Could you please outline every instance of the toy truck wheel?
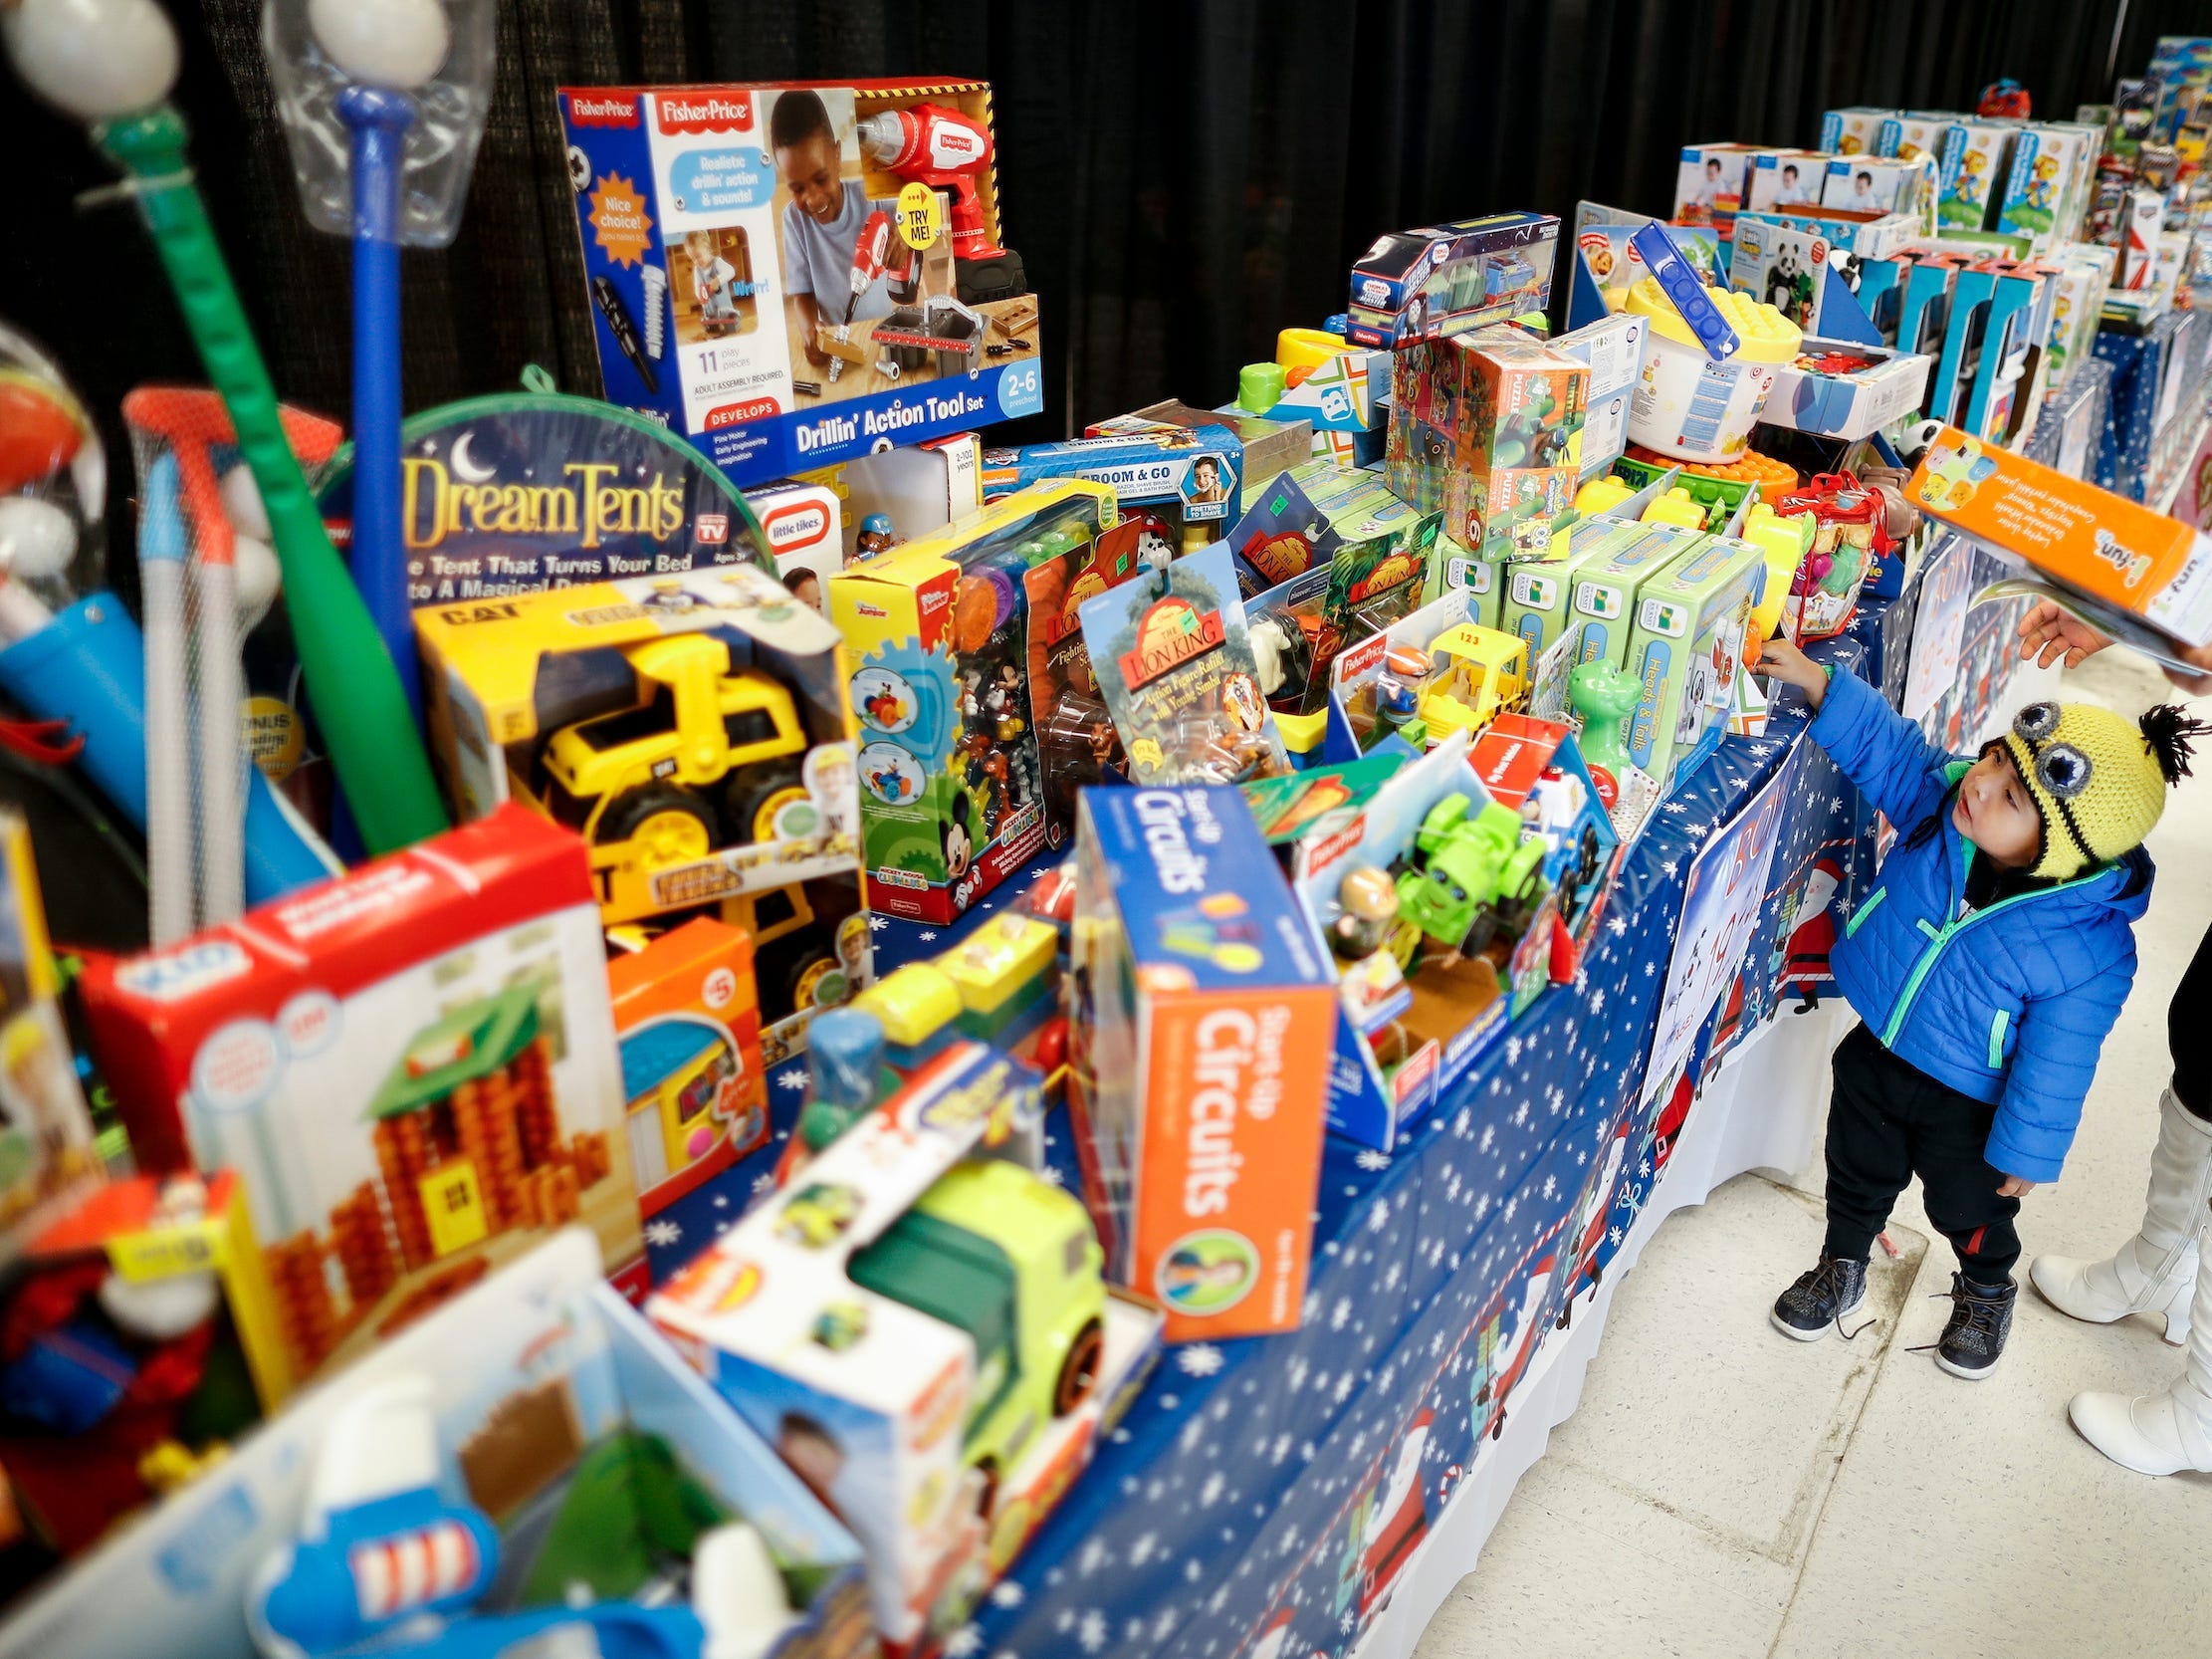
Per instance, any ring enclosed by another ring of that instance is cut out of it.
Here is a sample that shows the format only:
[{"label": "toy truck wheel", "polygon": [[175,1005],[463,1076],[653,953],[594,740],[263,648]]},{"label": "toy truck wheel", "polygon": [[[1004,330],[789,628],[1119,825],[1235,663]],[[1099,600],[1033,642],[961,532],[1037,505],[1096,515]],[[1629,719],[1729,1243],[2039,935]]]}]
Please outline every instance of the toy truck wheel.
[{"label": "toy truck wheel", "polygon": [[1580,846],[1580,860],[1578,872],[1578,885],[1587,885],[1593,878],[1596,872],[1600,851],[1600,845],[1595,827],[1586,825],[1584,829]]},{"label": "toy truck wheel", "polygon": [[672,785],[646,785],[619,795],[604,811],[594,836],[601,844],[636,841],[650,865],[663,866],[705,857],[717,841],[715,817],[707,804],[688,791]]},{"label": "toy truck wheel", "polygon": [[1078,1407],[1089,1395],[1095,1385],[1099,1364],[1103,1354],[1103,1329],[1100,1319],[1092,1318],[1083,1325],[1069,1344],[1054,1386],[1053,1409],[1055,1416],[1065,1416]]},{"label": "toy truck wheel", "polygon": [[794,763],[766,763],[741,770],[730,778],[725,792],[725,815],[732,844],[748,844],[775,838],[776,820],[791,804],[807,800],[799,767]]}]

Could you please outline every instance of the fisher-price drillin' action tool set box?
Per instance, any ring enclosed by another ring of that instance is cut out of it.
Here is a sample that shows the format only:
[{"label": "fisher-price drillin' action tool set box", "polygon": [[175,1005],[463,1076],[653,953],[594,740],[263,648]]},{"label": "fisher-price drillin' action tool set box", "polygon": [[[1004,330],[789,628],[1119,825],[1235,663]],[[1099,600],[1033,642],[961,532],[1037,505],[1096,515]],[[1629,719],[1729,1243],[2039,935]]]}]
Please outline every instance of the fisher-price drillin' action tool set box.
[{"label": "fisher-price drillin' action tool set box", "polygon": [[559,103],[601,369],[608,400],[658,414],[701,446],[735,483],[749,484],[1042,410],[1038,302],[1027,293],[1019,256],[1000,246],[989,84],[972,81],[929,83],[887,80],[836,85],[561,89]]}]

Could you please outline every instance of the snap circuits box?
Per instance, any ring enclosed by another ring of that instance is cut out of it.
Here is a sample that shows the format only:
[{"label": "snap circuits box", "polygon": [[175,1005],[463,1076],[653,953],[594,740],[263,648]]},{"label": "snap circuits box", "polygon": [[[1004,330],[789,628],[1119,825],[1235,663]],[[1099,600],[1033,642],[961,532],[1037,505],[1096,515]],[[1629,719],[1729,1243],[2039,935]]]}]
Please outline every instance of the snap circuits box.
[{"label": "snap circuits box", "polygon": [[1091,789],[1080,797],[1072,976],[1076,998],[1069,1093],[1088,1196],[1113,1278],[1164,1304],[1169,1342],[1248,1335],[1296,1328],[1304,1296],[1335,1021],[1335,975],[1236,788]]},{"label": "snap circuits box", "polygon": [[590,1229],[616,1282],[642,1295],[645,1269],[597,909],[583,848],[574,835],[512,804],[485,819],[254,910],[241,920],[146,956],[92,960],[81,983],[92,1033],[142,1170],[231,1167],[241,1174],[294,1376],[356,1357],[568,1222]]},{"label": "snap circuits box", "polygon": [[702,915],[611,961],[608,969],[631,1156],[646,1217],[666,1208],[768,1141],[766,1078],[752,937],[745,929]]},{"label": "snap circuits box", "polygon": [[2184,523],[1997,447],[1985,445],[1955,428],[1941,429],[1907,485],[1908,499],[1948,525],[2025,561],[2056,581],[2190,645],[2212,644],[2212,540]]},{"label": "snap circuits box", "polygon": [[1383,235],[1352,268],[1346,338],[1356,345],[1395,349],[1415,342],[1459,334],[1484,322],[1542,309],[1546,306],[1559,229],[1557,217],[1523,210]]},{"label": "snap circuits box", "polygon": [[1037,301],[1024,293],[1018,257],[995,258],[1000,238],[989,83],[949,79],[776,86],[560,89],[558,97],[594,331],[607,400],[656,414],[699,445],[735,483],[750,484],[1042,409]]},{"label": "snap circuits box", "polygon": [[860,724],[859,787],[862,854],[875,910],[926,922],[949,923],[1046,846],[1059,846],[1070,831],[1045,795],[1038,735],[1063,690],[1090,696],[1097,690],[1074,618],[1080,602],[1136,574],[1136,535],[1120,535],[1113,488],[1083,478],[1031,485],[971,516],[832,578],[829,610],[851,656],[844,700]]},{"label": "snap circuits box", "polygon": [[1747,543],[1717,536],[1642,584],[1628,645],[1628,670],[1641,681],[1642,693],[1626,732],[1631,760],[1669,793],[1716,747],[1725,730],[1741,665],[1745,626],[1763,592],[1765,565],[1761,551]]}]

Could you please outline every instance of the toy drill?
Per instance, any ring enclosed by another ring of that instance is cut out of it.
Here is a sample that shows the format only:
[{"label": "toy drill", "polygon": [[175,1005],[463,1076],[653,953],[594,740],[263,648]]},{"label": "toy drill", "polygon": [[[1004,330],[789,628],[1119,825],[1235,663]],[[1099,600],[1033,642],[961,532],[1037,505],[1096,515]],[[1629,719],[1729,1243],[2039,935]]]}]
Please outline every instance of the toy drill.
[{"label": "toy drill", "polygon": [[994,146],[986,126],[942,106],[924,104],[867,117],[857,123],[857,136],[865,152],[894,176],[947,192],[951,198],[951,231],[960,299],[971,304],[1012,298],[1027,292],[1019,254],[992,242],[975,178],[991,161]]},{"label": "toy drill", "polygon": [[888,214],[879,210],[870,213],[856,242],[850,276],[850,292],[843,317],[824,343],[832,356],[827,377],[834,382],[842,372],[847,356],[835,348],[849,346],[853,316],[861,299],[876,282],[885,275],[892,256],[893,224]]}]

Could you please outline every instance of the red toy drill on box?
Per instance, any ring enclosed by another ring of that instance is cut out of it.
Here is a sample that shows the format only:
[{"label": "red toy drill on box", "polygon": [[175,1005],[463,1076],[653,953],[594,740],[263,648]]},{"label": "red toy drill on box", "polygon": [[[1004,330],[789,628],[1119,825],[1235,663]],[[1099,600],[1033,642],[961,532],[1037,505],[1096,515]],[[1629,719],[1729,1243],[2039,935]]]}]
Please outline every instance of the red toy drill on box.
[{"label": "red toy drill on box", "polygon": [[1019,255],[991,241],[974,175],[990,164],[993,151],[989,129],[955,111],[929,103],[867,117],[857,123],[856,134],[864,152],[894,175],[951,195],[951,225],[960,300],[969,303],[1010,299],[1027,291]]},{"label": "red toy drill on box", "polygon": [[[889,273],[897,280],[906,281],[912,253],[899,243],[900,264],[894,268],[891,263],[894,245],[892,220],[888,214],[878,209],[869,214],[856,242],[850,276],[850,292],[845,313],[830,338],[840,346],[848,341],[854,312],[859,302],[878,279]],[[834,382],[840,375],[847,358],[832,352],[828,378]]]}]

